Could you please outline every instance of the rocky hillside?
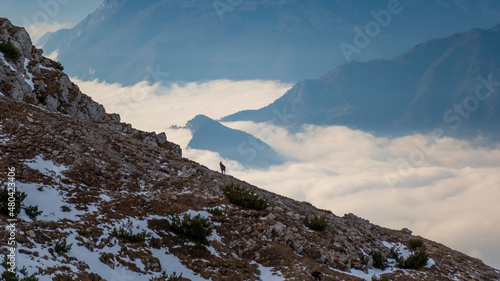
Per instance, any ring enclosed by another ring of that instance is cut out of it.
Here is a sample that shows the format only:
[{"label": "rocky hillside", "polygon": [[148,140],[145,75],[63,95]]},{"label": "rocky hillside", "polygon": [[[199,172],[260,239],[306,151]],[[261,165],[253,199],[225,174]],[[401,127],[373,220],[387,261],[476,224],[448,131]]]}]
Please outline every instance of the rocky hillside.
[{"label": "rocky hillside", "polygon": [[[421,41],[477,26],[488,27],[497,23],[498,17],[494,11],[500,11],[500,3],[494,0],[472,1],[435,1],[379,1],[307,0],[257,0],[253,1],[233,0],[141,0],[105,0],[100,7],[72,29],[64,29],[45,37],[43,47],[48,54],[58,50],[58,58],[65,64],[70,75],[85,80],[96,79],[128,85],[144,80],[192,81],[220,79],[240,80],[259,79],[293,82],[320,76],[347,59],[362,60],[380,57],[391,57]],[[394,6],[396,11],[380,31],[380,35],[368,39],[373,44],[368,43],[362,47],[353,40],[357,34],[355,27],[364,30],[367,23],[376,19],[371,14],[383,10],[387,13],[388,6]],[[344,51],[340,44],[347,44],[357,51]],[[422,21],[423,14],[426,20]]]},{"label": "rocky hillside", "polygon": [[[299,202],[268,192],[229,176],[218,173],[182,157],[178,146],[167,141],[165,135],[139,131],[119,121],[118,115],[107,115],[104,108],[80,92],[56,66],[32,46],[26,32],[2,18],[0,28],[2,44],[0,112],[0,185],[12,187],[11,181],[26,196],[14,195],[23,207],[17,210],[4,208],[7,192],[1,192],[0,219],[4,227],[0,228],[0,243],[7,260],[0,268],[0,273],[5,280],[16,280],[9,271],[15,254],[16,275],[27,280],[371,280],[373,275],[390,280],[500,280],[500,272],[475,259],[426,239],[412,236],[409,230],[399,231],[383,228],[351,214],[339,217],[326,210],[320,210],[305,202]],[[14,254],[10,251],[12,239],[17,242]]]}]

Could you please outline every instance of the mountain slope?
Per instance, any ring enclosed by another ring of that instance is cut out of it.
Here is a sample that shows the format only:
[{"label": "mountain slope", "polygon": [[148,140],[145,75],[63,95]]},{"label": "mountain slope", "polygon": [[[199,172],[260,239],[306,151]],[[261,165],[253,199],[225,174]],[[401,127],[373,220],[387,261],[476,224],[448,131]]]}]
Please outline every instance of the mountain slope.
[{"label": "mountain slope", "polygon": [[[351,214],[339,217],[327,211],[263,190],[234,178],[210,170],[181,156],[177,146],[167,141],[164,135],[139,131],[102,111],[100,119],[84,110],[90,104],[96,104],[88,97],[82,95],[79,102],[50,109],[49,105],[33,101],[36,89],[31,89],[30,84],[54,83],[50,89],[63,87],[63,79],[56,80],[43,70],[37,79],[37,70],[44,67],[45,60],[30,43],[25,30],[12,26],[6,19],[0,19],[0,33],[3,40],[10,41],[22,54],[22,58],[0,60],[1,85],[0,106],[0,171],[10,171],[9,176],[0,178],[1,186],[16,186],[17,190],[26,193],[23,206],[17,218],[1,212],[0,219],[5,226],[15,224],[15,231],[10,227],[0,227],[0,242],[4,256],[12,254],[7,241],[16,240],[15,260],[19,276],[28,275],[44,280],[145,280],[162,275],[182,274],[182,280],[319,280],[370,280],[373,274],[386,276],[392,280],[499,280],[500,273],[480,261],[423,238],[421,246],[430,256],[426,265],[417,269],[395,269],[394,250],[406,258],[411,253],[406,246],[413,237],[408,230],[396,231],[377,226]],[[225,192],[230,184],[239,185],[268,202],[263,210],[255,210],[232,203]],[[199,215],[198,220],[208,222],[211,233],[195,241],[187,226],[176,228],[176,214],[182,217]],[[324,216],[326,229],[314,231],[305,226],[303,220],[314,215]],[[386,270],[373,270],[375,253],[383,259],[388,257]],[[63,100],[64,92],[53,91],[50,97],[56,101]],[[23,58],[31,57],[28,69],[21,69]],[[0,272],[5,278],[10,264],[0,266]],[[70,115],[63,111],[68,108],[75,108],[77,113]],[[53,75],[65,76],[60,71],[49,69]],[[31,206],[42,212],[37,216]]]},{"label": "mountain slope", "polygon": [[500,55],[496,50],[500,44],[500,29],[496,27],[488,30],[475,29],[444,38],[430,40],[393,59],[365,62],[347,62],[318,79],[299,82],[283,96],[270,105],[259,110],[245,111],[225,117],[222,121],[250,120],[257,122],[271,121],[275,117],[274,110],[285,108],[295,117],[290,119],[290,125],[296,129],[305,124],[328,125],[342,125],[383,134],[394,134],[398,135],[415,132],[427,132],[435,128],[441,128],[451,134],[464,136],[482,134],[500,138],[500,99],[498,92],[500,77]]},{"label": "mountain slope", "polygon": [[278,165],[284,163],[284,158],[267,144],[251,135],[242,131],[228,128],[218,122],[203,115],[198,115],[187,123],[187,127],[191,130],[193,136],[187,147],[218,152],[222,157],[237,161],[245,166],[250,167],[266,168],[272,165]]}]

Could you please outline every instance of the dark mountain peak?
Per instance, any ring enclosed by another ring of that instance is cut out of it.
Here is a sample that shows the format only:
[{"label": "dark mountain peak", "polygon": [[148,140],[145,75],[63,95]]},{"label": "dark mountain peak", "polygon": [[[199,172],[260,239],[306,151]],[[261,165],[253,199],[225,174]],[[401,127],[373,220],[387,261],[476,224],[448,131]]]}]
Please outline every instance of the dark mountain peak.
[{"label": "dark mountain peak", "polygon": [[186,127],[190,129],[193,134],[192,138],[188,145],[190,148],[207,150],[217,152],[223,157],[229,159],[237,161],[245,166],[255,168],[266,168],[272,165],[278,165],[283,163],[285,158],[278,153],[271,147],[261,140],[245,132],[227,127],[220,123],[204,115],[198,115],[188,122]]},{"label": "dark mountain peak", "polygon": [[194,117],[194,118],[187,122],[189,126],[193,126],[195,127],[209,123],[210,124],[216,125],[221,125],[221,124],[205,115],[201,114],[199,114]]}]

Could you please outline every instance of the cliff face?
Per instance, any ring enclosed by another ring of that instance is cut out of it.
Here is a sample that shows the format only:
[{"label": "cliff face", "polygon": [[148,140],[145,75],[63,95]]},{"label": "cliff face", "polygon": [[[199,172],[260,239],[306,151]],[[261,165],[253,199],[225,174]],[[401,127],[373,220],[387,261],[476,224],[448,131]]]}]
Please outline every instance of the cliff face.
[{"label": "cliff face", "polygon": [[[103,107],[81,93],[73,83],[34,47],[23,29],[11,26],[7,20],[0,19],[0,33],[3,42],[10,42],[21,52],[17,59],[3,57],[0,66],[0,171],[15,170],[14,182],[18,190],[26,194],[21,211],[15,220],[16,262],[18,277],[31,275],[43,280],[146,280],[164,275],[182,274],[182,280],[371,280],[372,275],[384,276],[392,280],[500,280],[500,272],[485,265],[480,261],[423,238],[420,248],[430,256],[427,262],[417,269],[401,269],[396,266],[396,255],[406,259],[414,249],[409,251],[411,232],[386,229],[351,214],[340,217],[304,202],[299,202],[269,192],[229,176],[223,175],[182,157],[178,146],[167,141],[165,135],[139,131],[119,121],[118,116],[107,114]],[[268,203],[261,211],[237,205],[225,191],[232,185],[241,186]],[[8,253],[7,240],[14,234],[3,226],[0,230],[0,244]],[[322,218],[323,230],[313,230],[304,223],[304,219]],[[198,216],[198,224],[192,221],[177,228],[176,218],[182,218]],[[207,231],[201,237],[189,232],[193,225]],[[11,217],[0,213],[0,219],[5,226]],[[37,207],[42,213],[35,216],[29,206]],[[5,186],[9,178],[2,176],[0,186]],[[7,264],[0,271],[3,275],[9,269]]]},{"label": "cliff face", "polygon": [[2,83],[0,87],[0,91],[4,94],[16,100],[26,102],[32,104],[43,104],[47,109],[67,114],[73,117],[85,119],[94,122],[106,121],[112,117],[117,118],[117,116],[111,116],[107,115],[103,106],[93,101],[87,96],[81,93],[78,87],[61,71],[62,67],[53,61],[42,56],[43,51],[34,47],[28,34],[25,29],[12,26],[8,20],[4,19],[0,19],[0,42],[9,43],[20,52],[18,54],[10,55],[1,54],[2,66],[0,69],[0,79]]}]

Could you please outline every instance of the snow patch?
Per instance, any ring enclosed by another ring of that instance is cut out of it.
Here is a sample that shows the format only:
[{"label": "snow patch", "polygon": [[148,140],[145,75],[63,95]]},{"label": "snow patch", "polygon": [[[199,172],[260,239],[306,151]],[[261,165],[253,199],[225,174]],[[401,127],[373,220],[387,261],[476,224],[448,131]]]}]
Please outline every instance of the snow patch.
[{"label": "snow patch", "polygon": [[192,216],[190,217],[195,217],[195,216],[199,215],[203,218],[209,218],[213,215],[212,214],[206,211],[199,211],[189,210],[184,213]]},{"label": "snow patch", "polygon": [[100,196],[100,198],[104,201],[108,202],[111,201],[111,197],[110,197],[107,195],[102,193]]},{"label": "snow patch", "polygon": [[10,68],[13,72],[17,72],[17,71],[5,58],[3,53],[0,53],[0,57],[2,62],[7,66],[11,67]]},{"label": "snow patch", "polygon": [[[38,210],[43,212],[37,218],[37,220],[48,221],[57,221],[61,219],[78,220],[78,217],[88,213],[98,212],[97,208],[94,204],[88,205],[88,211],[71,209],[67,212],[62,212],[61,209],[64,206],[69,206],[66,201],[62,193],[55,188],[32,183],[30,184],[22,183],[18,183],[17,189],[21,192],[27,193],[27,196],[23,203],[26,206],[38,206]],[[26,214],[23,209],[19,216],[20,219],[27,221],[32,221]]]},{"label": "snow patch", "polygon": [[[49,252],[50,246],[43,244],[38,244],[33,242],[36,248],[28,249],[32,252],[36,252],[39,254],[36,256],[31,254],[27,254],[19,251],[22,244],[19,243],[17,248],[18,250],[16,256],[17,263],[25,267],[29,275],[36,274],[39,272],[39,268],[42,269],[46,269],[52,267],[57,267],[64,263],[64,257],[60,256],[54,256]],[[55,276],[56,273],[49,275],[41,276],[37,276],[39,279],[39,281],[51,281]],[[69,264],[65,264],[67,266],[74,272],[78,272],[78,268],[76,266]]]},{"label": "snow patch", "polygon": [[429,258],[425,267],[427,268],[431,268],[432,266],[436,265],[435,261],[431,258]]},{"label": "snow patch", "polygon": [[400,243],[393,243],[385,241],[383,241],[382,244],[388,248],[390,249],[394,248],[394,250],[398,253],[401,258],[406,259],[413,253],[404,245]]},{"label": "snow patch", "polygon": [[34,90],[33,75],[28,70],[28,65],[30,61],[26,58],[25,59],[24,64],[24,68],[26,75],[29,78],[25,78],[26,83],[30,86],[32,90]]},{"label": "snow patch", "polygon": [[41,64],[40,63],[39,68],[42,69],[52,71],[56,71],[56,69],[52,67],[48,67],[44,66]]},{"label": "snow patch", "polygon": [[253,264],[257,264],[259,269],[260,273],[259,281],[283,281],[285,280],[283,276],[280,271],[274,272],[271,270],[274,268],[270,267],[266,267],[260,264],[253,262],[251,263]]},{"label": "snow patch", "polygon": [[187,278],[193,281],[197,281],[208,280],[203,278],[195,273],[190,269],[186,268],[176,256],[169,254],[164,250],[160,249],[151,249],[152,254],[159,259],[162,269],[169,275],[174,273],[174,272],[178,275],[182,274],[182,278]]},{"label": "snow patch", "polygon": [[43,174],[50,176],[55,174],[55,175],[59,176],[63,175],[60,173],[68,169],[63,165],[59,166],[52,162],[52,160],[44,160],[39,154],[36,158],[29,160],[25,160],[25,164],[31,168],[39,171]]},{"label": "snow patch", "polygon": [[218,257],[221,258],[220,254],[217,251],[214,247],[210,245],[211,246],[206,247],[209,252],[213,255]]}]

